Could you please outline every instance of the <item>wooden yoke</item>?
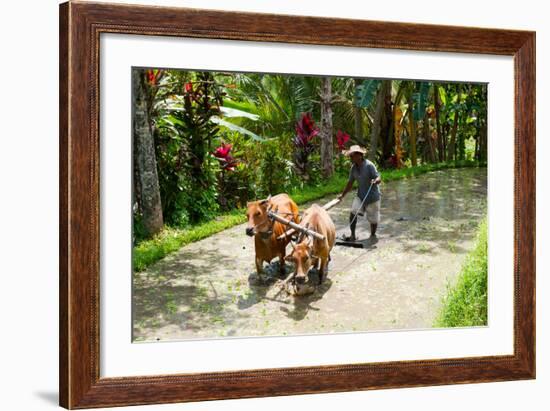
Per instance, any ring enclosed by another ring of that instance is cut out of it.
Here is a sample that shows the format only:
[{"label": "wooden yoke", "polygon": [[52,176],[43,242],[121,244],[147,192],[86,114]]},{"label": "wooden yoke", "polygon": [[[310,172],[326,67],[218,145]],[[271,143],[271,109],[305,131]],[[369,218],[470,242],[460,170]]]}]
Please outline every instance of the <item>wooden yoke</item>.
[{"label": "wooden yoke", "polygon": [[[324,240],[325,238],[324,236],[314,231],[299,225],[295,223],[280,216],[272,211],[268,211],[268,217],[281,223],[288,226],[292,227],[293,232],[298,231],[302,232],[302,233],[310,235],[315,238],[319,240]],[[286,233],[278,237],[278,240],[282,240],[285,236]]]},{"label": "wooden yoke", "polygon": [[[293,226],[298,224],[294,224],[294,225],[288,224],[291,228],[277,238],[279,240],[281,240],[286,237],[293,235],[297,230],[303,232],[304,232],[304,228],[300,226],[297,226],[300,228],[296,228]],[[328,203],[321,207],[328,211],[330,209],[342,201],[338,198],[335,198]],[[286,224],[286,223],[283,222],[283,224]]]}]

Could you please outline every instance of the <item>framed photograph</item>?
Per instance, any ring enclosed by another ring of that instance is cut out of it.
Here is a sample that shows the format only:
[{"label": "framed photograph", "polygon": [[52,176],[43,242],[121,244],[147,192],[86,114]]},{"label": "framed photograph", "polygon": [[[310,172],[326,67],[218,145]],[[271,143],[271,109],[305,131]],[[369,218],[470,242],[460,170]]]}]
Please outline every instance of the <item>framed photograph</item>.
[{"label": "framed photograph", "polygon": [[535,32],[142,6],[70,2],[60,5],[60,405],[70,409],[529,379],[535,378]]}]

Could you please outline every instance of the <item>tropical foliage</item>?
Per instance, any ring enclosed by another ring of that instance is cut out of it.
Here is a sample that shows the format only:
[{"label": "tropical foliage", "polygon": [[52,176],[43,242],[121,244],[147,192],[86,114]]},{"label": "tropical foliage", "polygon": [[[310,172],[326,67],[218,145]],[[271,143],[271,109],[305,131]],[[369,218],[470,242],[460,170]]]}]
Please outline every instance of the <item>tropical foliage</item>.
[{"label": "tropical foliage", "polygon": [[[143,79],[144,115],[154,142],[154,157],[148,164],[156,165],[157,185],[164,224],[174,229],[196,226],[211,221],[221,214],[244,207],[247,201],[284,191],[297,193],[314,189],[334,180],[332,174],[338,179],[349,172],[349,160],[341,153],[353,144],[366,146],[369,158],[382,169],[405,169],[409,167],[464,160],[486,162],[487,142],[487,87],[483,84],[430,82],[348,78],[326,78],[270,74],[211,72],[149,69],[135,69]],[[134,236],[137,243],[156,234],[146,224],[147,210],[151,199],[143,185],[136,184],[134,191]],[[135,181],[147,181],[151,170],[140,166],[138,159],[143,157],[140,134],[147,132],[147,127],[134,128]]]}]

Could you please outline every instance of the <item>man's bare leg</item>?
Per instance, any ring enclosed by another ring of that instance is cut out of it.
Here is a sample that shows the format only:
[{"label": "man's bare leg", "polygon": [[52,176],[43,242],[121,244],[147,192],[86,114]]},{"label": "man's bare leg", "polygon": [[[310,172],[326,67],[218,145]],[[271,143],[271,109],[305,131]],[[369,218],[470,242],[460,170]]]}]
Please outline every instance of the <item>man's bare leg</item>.
[{"label": "man's bare leg", "polygon": [[356,237],[355,234],[357,222],[357,218],[355,218],[355,214],[351,212],[349,217],[351,234],[347,239],[349,241],[356,241]]},{"label": "man's bare leg", "polygon": [[376,237],[377,224],[375,224],[371,223],[371,237]]}]

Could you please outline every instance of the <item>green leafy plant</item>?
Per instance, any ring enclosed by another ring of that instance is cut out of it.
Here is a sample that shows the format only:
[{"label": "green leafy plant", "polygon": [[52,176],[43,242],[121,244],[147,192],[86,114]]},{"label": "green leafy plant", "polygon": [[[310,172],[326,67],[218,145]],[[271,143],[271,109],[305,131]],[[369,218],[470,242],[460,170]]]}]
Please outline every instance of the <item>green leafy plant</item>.
[{"label": "green leafy plant", "polygon": [[165,221],[174,226],[184,226],[188,224],[209,219],[216,215],[219,207],[217,200],[218,173],[220,166],[218,162],[212,155],[212,141],[219,131],[218,125],[210,118],[220,115],[223,93],[221,88],[215,81],[213,74],[208,72],[195,72],[190,75],[180,72],[170,72],[168,92],[158,106],[156,146],[159,165],[159,181]]},{"label": "green leafy plant", "polygon": [[290,188],[294,180],[293,164],[282,156],[281,149],[277,140],[271,140],[263,143],[259,164],[259,169],[257,185],[259,189],[259,196],[265,196],[271,194],[276,194]]},{"label": "green leafy plant", "polygon": [[248,164],[237,160],[231,153],[233,146],[228,143],[223,143],[214,152],[215,158],[219,161],[221,170],[218,177],[218,202],[222,210],[228,210],[243,207],[247,201],[253,198],[254,194],[253,186],[254,176],[251,169]]}]

